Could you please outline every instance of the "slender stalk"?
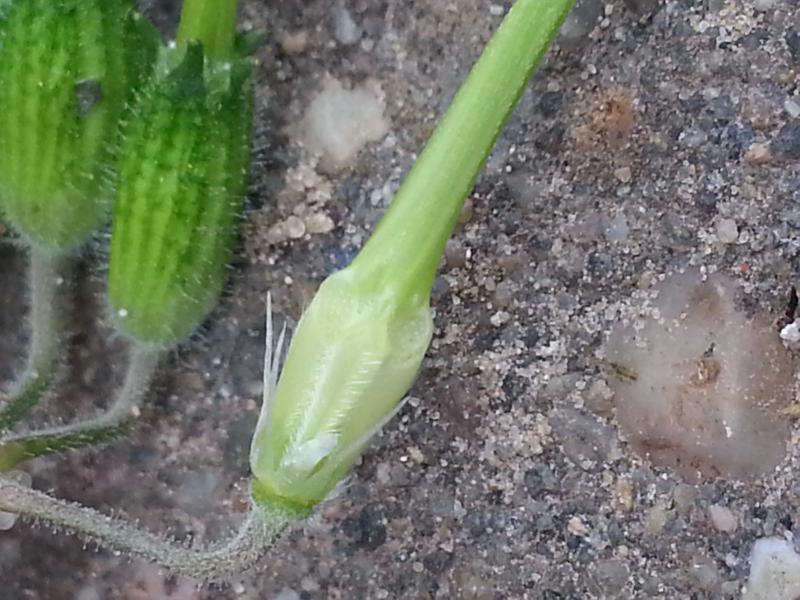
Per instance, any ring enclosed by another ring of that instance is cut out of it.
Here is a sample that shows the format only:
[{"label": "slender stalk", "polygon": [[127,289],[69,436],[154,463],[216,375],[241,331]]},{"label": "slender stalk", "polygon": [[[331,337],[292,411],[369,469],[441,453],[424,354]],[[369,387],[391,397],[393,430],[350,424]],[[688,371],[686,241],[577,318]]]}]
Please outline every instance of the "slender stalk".
[{"label": "slender stalk", "polygon": [[20,379],[13,387],[5,402],[0,409],[0,433],[9,429],[27,415],[38,403],[54,378],[58,364],[58,356],[61,349],[63,324],[62,315],[68,294],[63,293],[66,272],[70,259],[64,255],[48,253],[32,247],[30,251],[29,283],[31,298],[30,317],[31,337],[26,368]]},{"label": "slender stalk", "polygon": [[156,563],[174,573],[202,580],[218,580],[239,574],[252,566],[262,558],[288,525],[304,517],[308,514],[286,506],[273,504],[268,506],[253,503],[247,517],[234,537],[229,541],[211,548],[195,549],[143,530],[122,519],[113,518],[93,509],[52,497],[4,477],[0,477],[0,510],[45,521],[55,526],[66,528],[84,538],[101,543],[116,551],[132,554]]},{"label": "slender stalk", "polygon": [[105,443],[124,435],[131,429],[140,405],[146,394],[159,360],[160,352],[149,347],[137,346],[132,349],[124,382],[111,406],[102,414],[92,419],[73,424],[7,436],[0,439],[0,473],[9,470],[24,460],[65,450]]},{"label": "slender stalk", "polygon": [[198,41],[202,43],[206,56],[215,61],[228,61],[232,56],[236,31],[238,0],[184,0],[177,37],[178,46],[185,49],[190,41]]},{"label": "slender stalk", "polygon": [[396,289],[402,293],[429,295],[438,262],[464,202],[506,121],[516,105],[526,84],[550,45],[564,19],[572,8],[575,0],[518,0],[512,7],[457,94],[372,235],[353,263],[369,273],[364,279],[364,284],[379,289]]}]

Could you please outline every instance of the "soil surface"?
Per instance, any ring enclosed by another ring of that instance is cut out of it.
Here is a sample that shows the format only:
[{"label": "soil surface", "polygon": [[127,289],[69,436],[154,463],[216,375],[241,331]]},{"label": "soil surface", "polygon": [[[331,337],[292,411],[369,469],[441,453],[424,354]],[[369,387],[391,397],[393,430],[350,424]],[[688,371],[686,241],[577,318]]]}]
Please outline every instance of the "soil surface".
[{"label": "soil surface", "polygon": [[[587,0],[525,93],[467,204],[434,288],[437,333],[408,403],[366,452],[344,492],[286,535],[263,564],[228,585],[209,589],[26,522],[0,534],[0,596],[3,600],[396,599],[740,599],[755,539],[800,531],[800,428],[795,428],[786,458],[773,474],[745,483],[720,479],[689,485],[672,470],[651,465],[621,440],[598,356],[609,330],[659,276],[690,264],[734,276],[749,311],[781,317],[800,256],[800,6],[796,0]],[[511,3],[476,0],[244,1],[242,23],[271,32],[259,54],[256,158],[242,241],[226,295],[204,329],[165,360],[135,435],[105,448],[35,461],[27,466],[36,488],[131,518],[182,540],[209,543],[230,535],[246,511],[249,442],[259,411],[266,292],[271,291],[278,319],[292,328],[319,281],[351,259],[385,208],[445,106]],[[45,423],[90,414],[102,407],[123,374],[126,344],[108,328],[103,297],[104,241],[100,235],[77,267],[77,310],[66,378],[34,419]],[[390,131],[335,174],[324,170],[298,142],[296,127],[328,76],[351,88],[366,83],[382,92]],[[26,342],[24,257],[14,244],[0,246],[0,380],[9,381],[21,366]],[[143,9],[170,35],[177,20],[177,4],[155,0]],[[275,225],[313,213],[334,228],[317,234]]]}]

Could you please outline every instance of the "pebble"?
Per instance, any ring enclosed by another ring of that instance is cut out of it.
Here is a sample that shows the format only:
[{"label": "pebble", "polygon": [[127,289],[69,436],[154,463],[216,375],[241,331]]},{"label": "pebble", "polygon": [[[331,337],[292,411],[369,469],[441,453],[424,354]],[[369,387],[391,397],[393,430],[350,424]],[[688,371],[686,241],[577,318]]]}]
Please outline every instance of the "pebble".
[{"label": "pebble", "polygon": [[384,103],[377,86],[366,83],[348,91],[338,79],[328,78],[325,82],[321,91],[314,97],[305,114],[302,125],[302,135],[304,143],[309,151],[320,156],[320,166],[324,171],[336,172],[348,166],[367,143],[381,139],[389,131],[389,123],[384,114]]},{"label": "pebble", "polygon": [[629,571],[627,565],[623,562],[617,559],[599,560],[595,569],[595,578],[598,584],[603,590],[607,594],[616,596],[624,587],[629,577]]},{"label": "pebble", "polygon": [[450,268],[462,268],[466,266],[467,260],[466,251],[461,241],[455,238],[452,238],[447,241],[444,254],[446,265]]},{"label": "pebble", "polygon": [[622,167],[615,170],[614,173],[615,177],[622,183],[629,183],[632,178],[632,172],[630,167]]},{"label": "pebble", "polygon": [[282,51],[289,55],[298,55],[303,53],[307,48],[309,41],[309,33],[304,30],[298,30],[300,31],[285,33],[280,39],[280,44]]},{"label": "pebble", "polygon": [[584,406],[597,415],[607,418],[613,416],[613,408],[614,392],[604,379],[595,379],[583,395]]},{"label": "pebble", "polygon": [[511,282],[504,280],[498,283],[493,296],[493,304],[498,307],[504,308],[510,305],[514,297],[514,287]]},{"label": "pebble", "polygon": [[722,218],[717,220],[715,227],[718,240],[724,244],[731,244],[737,241],[739,234],[737,225],[735,220],[726,218]]},{"label": "pebble", "polygon": [[343,45],[351,45],[356,43],[361,39],[362,33],[361,29],[352,16],[349,10],[343,6],[338,6],[334,12],[334,35],[338,42]]},{"label": "pebble", "polygon": [[720,585],[720,576],[719,571],[713,560],[708,557],[702,556],[697,557],[693,560],[688,573],[689,577],[697,588],[703,591],[712,592]]},{"label": "pebble", "polygon": [[800,596],[800,556],[795,551],[791,543],[781,538],[761,538],[754,544],[751,555],[751,570],[743,600],[794,600]]},{"label": "pebble", "polygon": [[712,525],[719,531],[725,533],[732,533],[736,530],[738,523],[736,515],[727,507],[716,504],[709,506],[708,512]]},{"label": "pebble", "polygon": [[615,483],[615,498],[617,507],[623,512],[632,512],[634,505],[634,491],[633,484],[629,478],[625,477],[619,477]]},{"label": "pebble", "polygon": [[693,507],[697,496],[697,490],[695,487],[688,484],[681,483],[676,486],[673,492],[673,499],[676,509],[679,513],[684,515],[688,514]]},{"label": "pebble", "polygon": [[789,49],[790,53],[792,57],[795,61],[800,62],[800,29],[793,29],[786,34],[785,39],[787,45]]},{"label": "pebble", "polygon": [[626,240],[630,231],[626,218],[623,213],[618,213],[615,217],[606,224],[604,233],[607,240],[611,242],[621,242]]},{"label": "pebble", "polygon": [[596,25],[603,12],[603,3],[599,0],[578,0],[575,5],[572,11],[565,20],[560,30],[559,43],[563,46],[571,48],[575,48],[579,47],[588,41],[589,35]]},{"label": "pebble", "polygon": [[653,535],[659,535],[663,530],[669,517],[669,513],[664,504],[658,503],[649,510],[645,518],[645,529],[648,534]]},{"label": "pebble", "polygon": [[308,233],[313,234],[322,234],[327,233],[333,230],[335,226],[333,219],[325,213],[315,212],[305,217],[305,228]]},{"label": "pebble", "polygon": [[790,117],[795,119],[800,117],[800,101],[794,98],[787,98],[784,103],[784,110],[788,113]]},{"label": "pebble", "polygon": [[768,163],[772,160],[772,152],[769,144],[765,143],[753,143],[744,154],[744,162],[749,165],[756,166]]},{"label": "pebble", "polygon": [[770,144],[771,151],[778,159],[800,160],[800,123],[790,123],[783,126],[778,133],[773,139]]},{"label": "pebble", "polygon": [[578,516],[574,516],[570,518],[567,527],[568,531],[574,535],[581,537],[586,536],[589,532],[588,528]]},{"label": "pebble", "polygon": [[288,237],[292,239],[300,239],[306,232],[306,226],[302,219],[294,215],[290,215],[285,221],[285,230]]},{"label": "pebble", "polygon": [[563,103],[563,96],[562,92],[556,91],[548,91],[543,93],[539,101],[539,110],[544,117],[553,117],[557,115]]}]

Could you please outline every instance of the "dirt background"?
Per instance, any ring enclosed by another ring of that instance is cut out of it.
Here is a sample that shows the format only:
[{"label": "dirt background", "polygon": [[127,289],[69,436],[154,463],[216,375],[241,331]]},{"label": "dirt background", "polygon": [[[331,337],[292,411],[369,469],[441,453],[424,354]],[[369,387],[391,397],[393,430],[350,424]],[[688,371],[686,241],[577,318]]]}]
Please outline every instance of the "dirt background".
[{"label": "dirt background", "polygon": [[[734,275],[751,310],[782,315],[800,251],[800,106],[791,96],[800,92],[800,5],[797,0],[612,0],[607,4],[588,0],[579,7],[580,17],[532,82],[476,186],[435,285],[436,336],[409,403],[366,453],[344,494],[288,533],[263,565],[228,586],[208,590],[45,529],[22,524],[0,535],[0,596],[1,600],[388,599],[431,598],[573,600],[587,598],[696,599],[740,598],[752,542],[763,535],[791,535],[800,525],[800,483],[793,481],[800,459],[795,443],[777,472],[753,484],[719,481],[688,487],[671,470],[655,468],[633,455],[618,434],[595,355],[609,329],[639,290],[659,274],[692,263]],[[137,434],[108,448],[35,461],[30,467],[35,487],[137,520],[150,529],[206,543],[233,531],[246,507],[247,451],[259,408],[265,292],[272,290],[279,316],[292,326],[319,281],[348,262],[373,226],[450,98],[510,3],[473,0],[244,1],[243,23],[271,32],[259,56],[256,160],[242,244],[225,299],[201,332],[164,362]],[[124,366],[124,343],[110,333],[103,317],[103,240],[98,237],[81,262],[69,374],[39,421],[89,414],[105,402]],[[374,79],[384,94],[390,132],[337,174],[322,174],[290,133],[327,75],[353,86]],[[9,380],[21,364],[26,336],[20,317],[25,309],[24,260],[15,246],[0,245],[0,379]],[[306,203],[333,220],[333,231],[281,241],[269,232]],[[177,7],[159,0],[144,8],[169,33],[176,25]],[[719,531],[708,518],[710,505],[723,505],[736,516],[736,531]],[[345,9],[359,29],[355,43],[337,29]]]}]

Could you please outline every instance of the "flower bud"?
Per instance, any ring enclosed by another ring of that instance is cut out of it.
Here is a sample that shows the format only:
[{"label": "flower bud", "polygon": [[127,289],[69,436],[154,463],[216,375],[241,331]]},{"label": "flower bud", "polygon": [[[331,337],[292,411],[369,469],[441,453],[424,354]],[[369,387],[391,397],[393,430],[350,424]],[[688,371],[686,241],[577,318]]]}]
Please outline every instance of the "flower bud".
[{"label": "flower bud", "polygon": [[154,29],[135,12],[132,0],[8,0],[0,3],[0,174],[0,211],[33,244],[44,251],[66,251],[80,244],[106,218],[113,192],[119,123],[133,94],[149,73],[156,56],[158,37]]},{"label": "flower bud", "polygon": [[235,239],[237,218],[240,213],[246,189],[252,119],[251,61],[243,57],[222,64],[205,60],[201,44],[191,43],[180,55],[175,48],[165,50],[158,76],[144,91],[125,133],[111,245],[108,292],[118,327],[139,342],[167,347],[189,336],[218,301]]},{"label": "flower bud", "polygon": [[379,290],[365,284],[362,270],[355,263],[325,280],[304,313],[294,334],[277,387],[273,389],[276,372],[266,378],[264,404],[251,449],[251,468],[255,478],[256,496],[309,507],[325,499],[350,468],[372,436],[394,413],[415,378],[430,341],[433,328],[431,312],[426,295],[403,296],[390,289]]},{"label": "flower bud", "polygon": [[271,327],[268,327],[268,354],[262,410],[251,449],[250,462],[254,477],[253,496],[258,503],[281,501],[308,508],[324,499],[344,476],[374,432],[393,415],[414,378],[432,336],[432,321],[429,301],[438,262],[468,194],[497,137],[537,65],[572,6],[574,0],[517,0],[459,91],[377,227],[351,265],[325,280],[301,319],[290,346],[278,385],[276,361],[271,358]]}]

